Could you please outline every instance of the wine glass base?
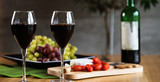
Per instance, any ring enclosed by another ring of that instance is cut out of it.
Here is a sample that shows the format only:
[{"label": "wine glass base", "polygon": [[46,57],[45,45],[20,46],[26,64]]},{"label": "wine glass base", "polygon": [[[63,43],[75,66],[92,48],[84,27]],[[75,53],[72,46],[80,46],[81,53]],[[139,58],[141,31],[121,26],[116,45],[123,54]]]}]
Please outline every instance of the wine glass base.
[{"label": "wine glass base", "polygon": [[30,82],[28,81],[18,81],[21,82]]},{"label": "wine glass base", "polygon": [[56,80],[52,80],[48,82],[75,82],[72,80],[60,79]]},{"label": "wine glass base", "polygon": [[31,81],[25,80],[27,81],[22,80],[18,82],[33,82]]}]

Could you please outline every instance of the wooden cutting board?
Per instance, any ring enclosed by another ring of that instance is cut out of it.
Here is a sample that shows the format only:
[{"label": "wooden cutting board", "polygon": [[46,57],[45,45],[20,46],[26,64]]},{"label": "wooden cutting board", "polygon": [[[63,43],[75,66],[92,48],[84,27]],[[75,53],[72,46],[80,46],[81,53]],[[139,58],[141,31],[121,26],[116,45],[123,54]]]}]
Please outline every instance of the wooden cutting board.
[{"label": "wooden cutting board", "polygon": [[[134,73],[143,72],[143,66],[139,65],[141,66],[134,68],[127,68],[123,69],[115,68],[112,66],[110,66],[110,69],[106,71],[94,71],[90,72],[84,71],[72,71],[69,73],[65,73],[65,79],[81,79],[94,77],[105,76],[118,75],[125,74],[129,74]],[[50,67],[52,68],[48,68],[48,74],[58,76],[59,78],[60,74],[60,67]]]}]

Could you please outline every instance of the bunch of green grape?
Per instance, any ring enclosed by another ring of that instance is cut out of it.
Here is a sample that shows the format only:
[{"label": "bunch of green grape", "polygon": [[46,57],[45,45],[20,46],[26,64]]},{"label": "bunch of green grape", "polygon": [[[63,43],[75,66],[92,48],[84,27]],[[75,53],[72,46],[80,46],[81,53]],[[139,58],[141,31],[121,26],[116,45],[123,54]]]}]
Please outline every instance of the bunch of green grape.
[{"label": "bunch of green grape", "polygon": [[75,55],[76,50],[77,52],[77,47],[73,46],[69,43],[68,43],[65,49],[64,56],[65,61],[66,60],[75,59],[77,58]]},{"label": "bunch of green grape", "polygon": [[[59,47],[58,44],[55,43],[51,38],[47,38],[47,36],[36,35],[34,39],[31,41],[30,46],[27,50],[26,55],[27,53],[26,60],[33,61],[40,61],[44,62],[49,61],[56,61],[60,60],[59,52],[58,47]],[[77,50],[78,49],[74,46],[73,46],[69,43],[68,43],[65,49],[64,55],[64,59],[67,60],[71,59],[75,59],[78,58],[74,55]]]}]

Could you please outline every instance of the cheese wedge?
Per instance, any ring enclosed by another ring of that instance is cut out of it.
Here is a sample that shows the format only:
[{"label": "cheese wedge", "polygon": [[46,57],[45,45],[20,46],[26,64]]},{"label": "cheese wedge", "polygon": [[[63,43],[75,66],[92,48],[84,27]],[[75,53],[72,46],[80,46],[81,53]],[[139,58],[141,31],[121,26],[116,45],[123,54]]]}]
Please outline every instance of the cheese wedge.
[{"label": "cheese wedge", "polygon": [[84,66],[88,64],[92,65],[93,63],[92,64],[93,60],[91,59],[74,59],[70,61],[70,66],[79,65]]}]

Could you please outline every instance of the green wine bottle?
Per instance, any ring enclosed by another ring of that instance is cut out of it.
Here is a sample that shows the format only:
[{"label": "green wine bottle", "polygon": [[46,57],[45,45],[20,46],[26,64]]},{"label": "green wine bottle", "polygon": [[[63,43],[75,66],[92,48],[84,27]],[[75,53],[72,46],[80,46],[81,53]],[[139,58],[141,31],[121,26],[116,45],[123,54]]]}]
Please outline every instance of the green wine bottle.
[{"label": "green wine bottle", "polygon": [[135,8],[134,4],[134,0],[127,0],[127,6],[122,10],[121,15],[121,56],[122,54],[121,58],[122,62],[129,63],[138,63],[136,64],[140,63],[140,11],[139,13],[138,9]]}]

